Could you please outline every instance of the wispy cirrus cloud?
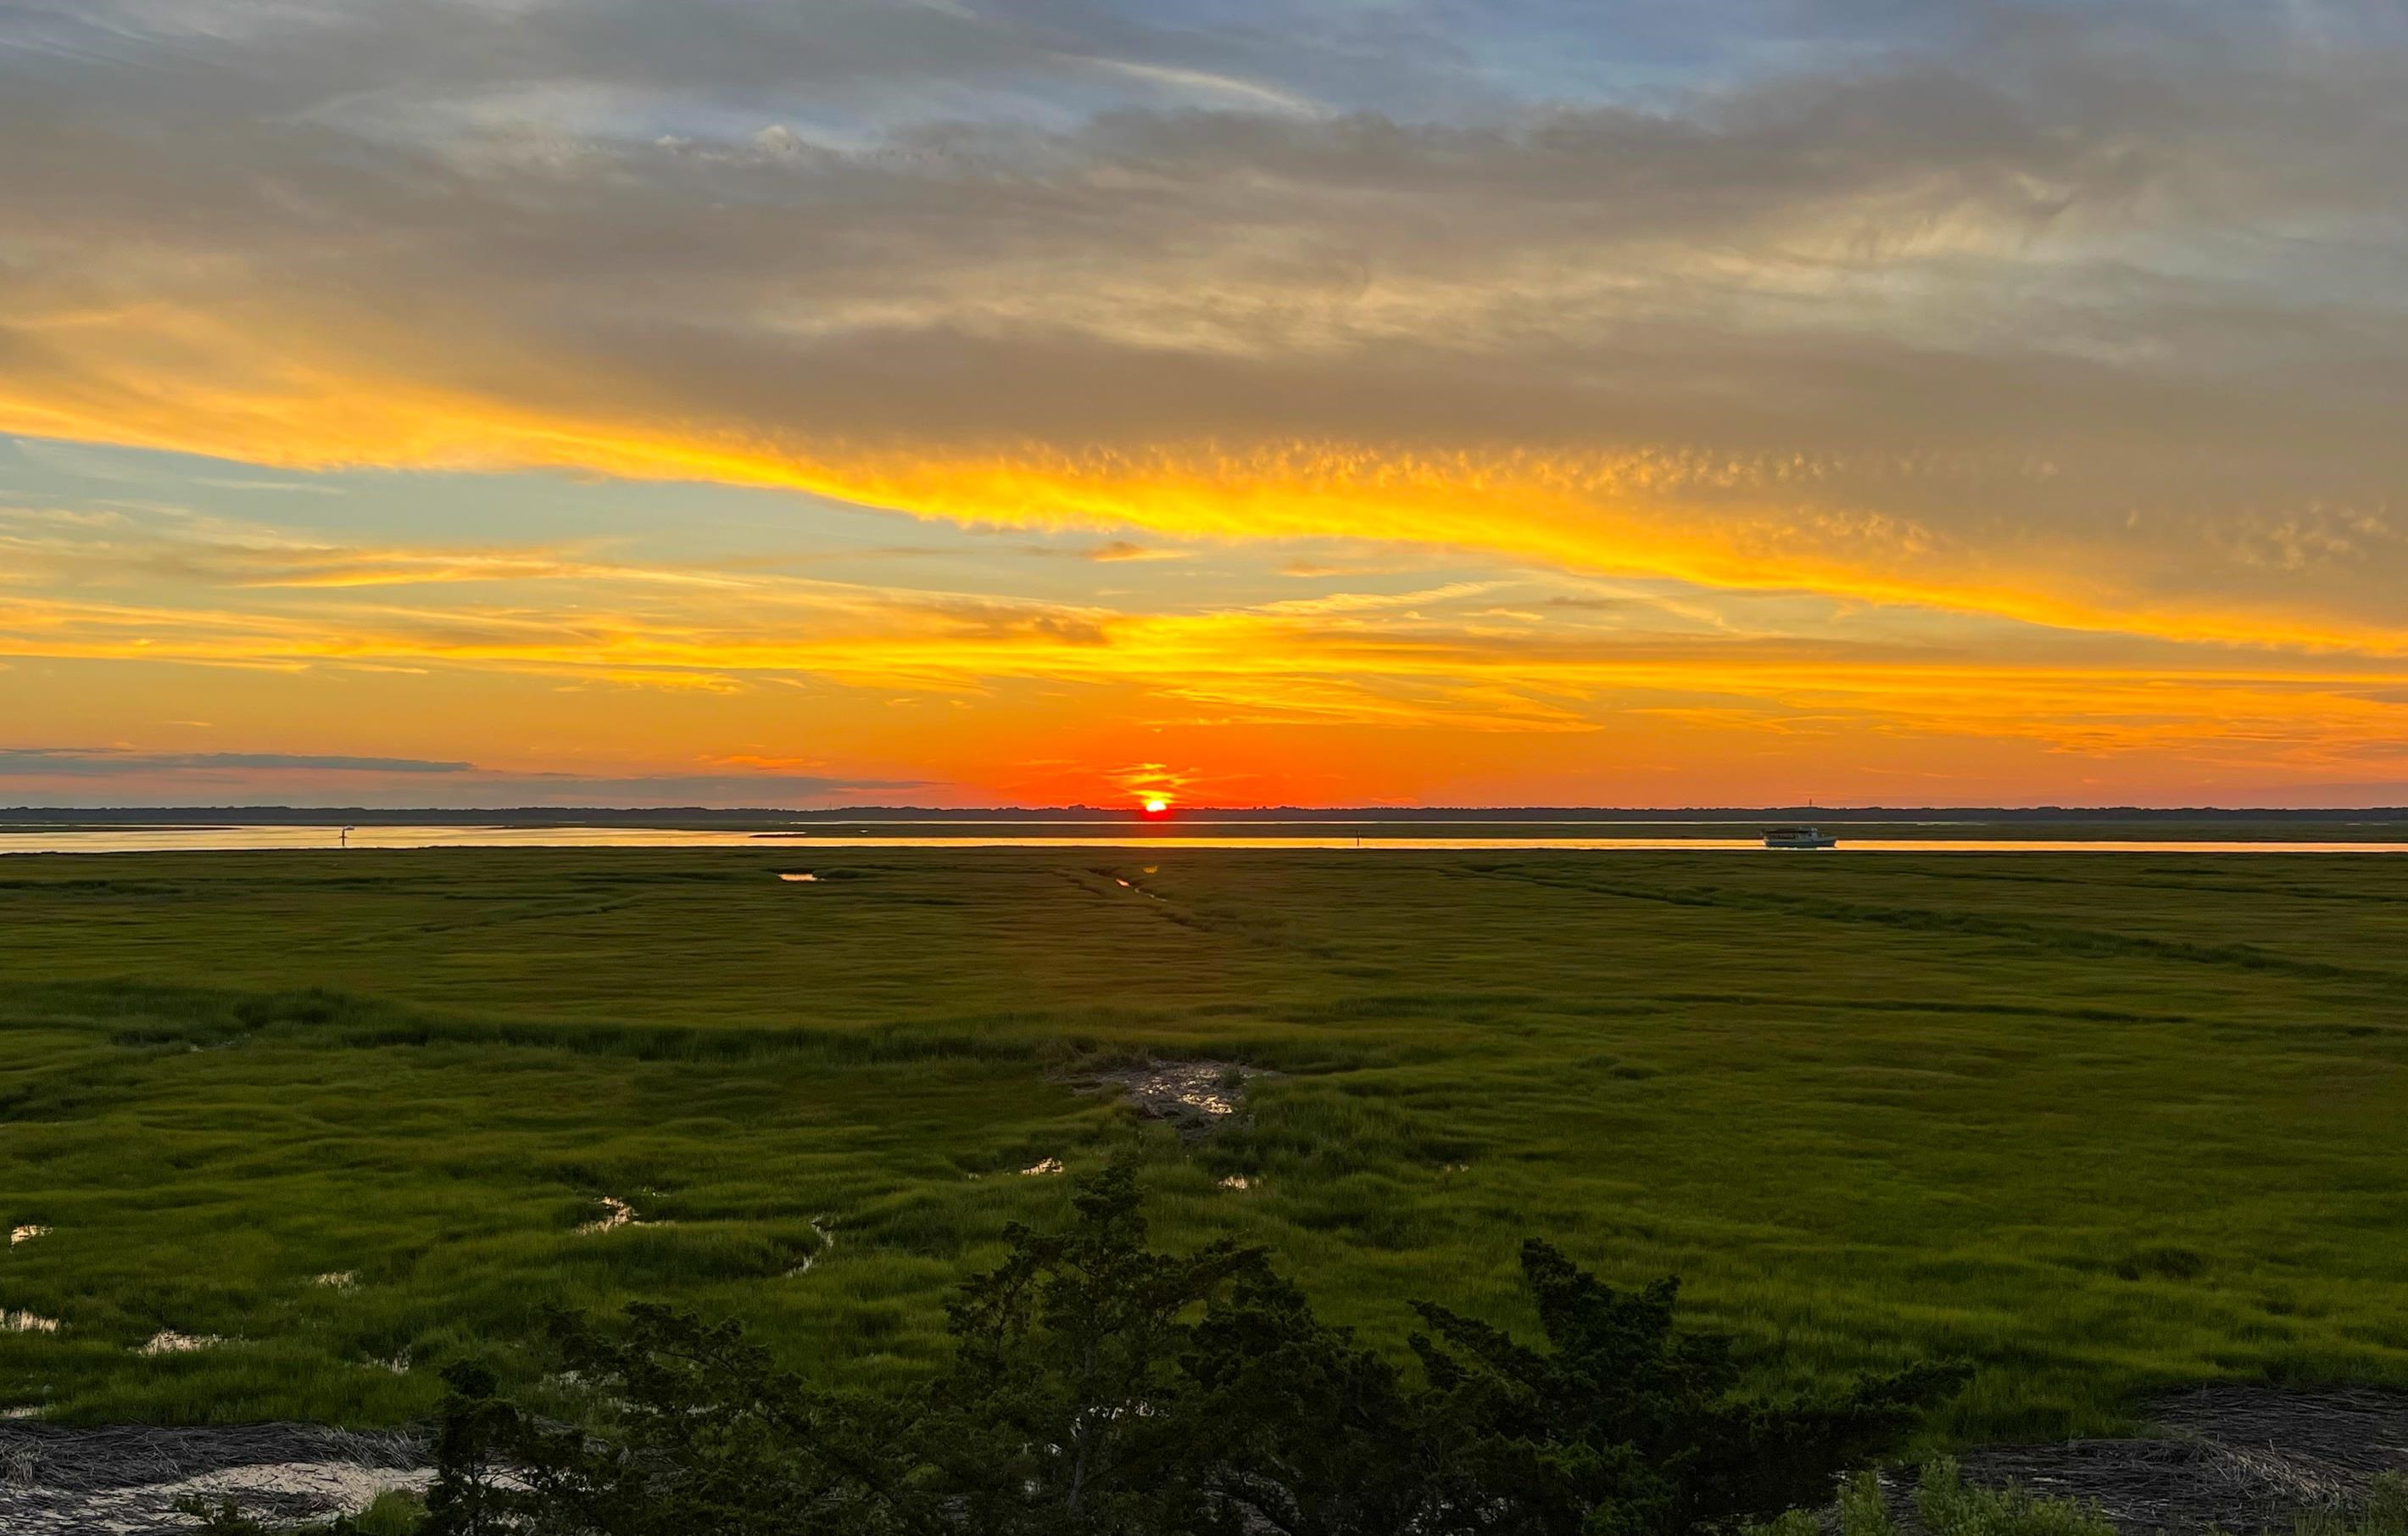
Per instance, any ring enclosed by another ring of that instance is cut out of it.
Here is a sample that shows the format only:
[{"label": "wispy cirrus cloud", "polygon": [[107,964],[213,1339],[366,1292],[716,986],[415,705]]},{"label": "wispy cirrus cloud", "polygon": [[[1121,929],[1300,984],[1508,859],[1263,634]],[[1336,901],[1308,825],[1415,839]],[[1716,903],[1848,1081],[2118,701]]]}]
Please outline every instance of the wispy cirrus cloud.
[{"label": "wispy cirrus cloud", "polygon": [[1996,623],[1976,638],[1912,607],[1876,614],[1805,595],[1740,595],[1597,583],[1540,573],[1197,610],[1042,601],[939,589],[870,585],[753,572],[735,605],[720,592],[579,575],[523,583],[504,600],[455,597],[434,605],[356,589],[292,590],[275,607],[168,606],[86,598],[0,598],[0,653],[23,657],[310,671],[524,675],[571,687],[738,696],[805,682],[982,703],[1012,683],[1102,691],[1140,719],[1466,734],[1603,734],[1618,720],[1715,722],[1729,732],[1840,739],[1877,735],[2023,741],[2065,754],[2240,752],[2245,759],[2372,768],[2402,758],[2397,717],[2408,682],[2402,662],[2376,657],[2272,655],[2258,648],[2158,642],[2136,654],[2129,639]]},{"label": "wispy cirrus cloud", "polygon": [[237,588],[339,588],[587,580],[710,587],[742,586],[744,575],[702,565],[639,564],[602,558],[590,545],[514,545],[341,544],[300,536],[265,524],[230,523],[169,507],[125,510],[0,507],[0,553],[8,563],[4,581],[57,587],[165,583]]}]

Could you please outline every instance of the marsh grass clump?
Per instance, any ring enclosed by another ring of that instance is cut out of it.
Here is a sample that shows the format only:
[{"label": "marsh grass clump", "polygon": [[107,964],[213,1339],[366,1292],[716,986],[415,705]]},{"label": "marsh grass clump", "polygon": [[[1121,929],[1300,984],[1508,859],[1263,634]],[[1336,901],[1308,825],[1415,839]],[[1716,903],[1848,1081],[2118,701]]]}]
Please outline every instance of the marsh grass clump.
[{"label": "marsh grass clump", "polygon": [[2094,1503],[2042,1497],[2015,1485],[1992,1490],[1967,1485],[1954,1458],[1938,1458],[1923,1467],[1915,1499],[1916,1511],[1934,1536],[2117,1536],[2116,1528]]},{"label": "marsh grass clump", "polygon": [[190,1523],[196,1536],[419,1536],[427,1531],[427,1507],[417,1496],[402,1490],[386,1490],[357,1514],[338,1514],[329,1521],[296,1524],[286,1522],[269,1524],[246,1512],[236,1500],[189,1496],[178,1500],[175,1507]]},{"label": "marsh grass clump", "polygon": [[[1967,1485],[1953,1458],[1941,1457],[1921,1467],[1913,1503],[1923,1529],[1933,1536],[2119,1536],[2115,1527],[2094,1503],[2042,1497],[2014,1485],[1995,1490]],[[1899,1530],[1881,1473],[1869,1469],[1854,1472],[1841,1483],[1831,1523],[1840,1536],[1899,1536]],[[1800,1508],[1788,1511],[1774,1520],[1743,1525],[1741,1536],[1813,1536],[1829,1529],[1815,1512]]]},{"label": "marsh grass clump", "polygon": [[2114,1273],[2126,1280],[2151,1278],[2175,1280],[2193,1280],[2203,1274],[2208,1267],[2206,1258],[2195,1250],[2178,1245],[2161,1244],[2142,1249],[2117,1263]]},{"label": "marsh grass clump", "polygon": [[[1895,1536],[1895,1529],[1880,1472],[1868,1469],[1855,1472],[1842,1482],[1837,1508],[1840,1536]],[[1794,1521],[1800,1515],[1813,1519],[1809,1511],[1792,1511],[1783,1518]]]},{"label": "marsh grass clump", "polygon": [[2392,1536],[2408,1536],[2408,1472],[2390,1471],[2380,1474],[2372,1480],[2364,1503],[2363,1519],[2372,1530]]},{"label": "marsh grass clump", "polygon": [[2353,1508],[2315,1512],[2302,1516],[2296,1525],[2296,1536],[2408,1536],[2408,1472],[2391,1470],[2372,1479],[2362,1499]]}]

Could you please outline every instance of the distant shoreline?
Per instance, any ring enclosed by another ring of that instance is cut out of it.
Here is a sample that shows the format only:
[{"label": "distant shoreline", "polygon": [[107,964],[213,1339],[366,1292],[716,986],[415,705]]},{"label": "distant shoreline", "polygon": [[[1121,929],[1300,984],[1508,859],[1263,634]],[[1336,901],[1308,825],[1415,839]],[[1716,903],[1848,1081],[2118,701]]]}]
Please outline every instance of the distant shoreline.
[{"label": "distant shoreline", "polygon": [[673,828],[771,828],[826,825],[923,826],[1022,825],[1127,827],[1220,825],[1328,827],[1509,825],[1725,828],[1775,821],[1895,828],[1903,836],[1987,826],[2076,828],[2296,827],[2326,834],[2350,827],[2396,833],[2408,825],[2408,807],[2297,809],[2230,807],[1828,807],[1799,806],[1669,808],[1518,807],[1196,808],[1176,810],[1167,818],[1150,818],[1133,808],[1067,807],[977,809],[867,806],[830,809],[542,806],[462,809],[250,805],[152,807],[0,807],[0,829],[89,827],[427,825],[507,827],[637,826]]},{"label": "distant shoreline", "polygon": [[[821,850],[884,848],[1182,849],[1589,850],[1711,852],[1762,847],[1766,829],[1805,819],[1780,811],[1680,814],[1332,815],[1193,812],[1158,818],[1068,811],[1006,815],[859,813],[693,815],[682,811],[400,812],[361,814],[251,810],[235,813],[60,813],[18,821],[0,811],[0,854],[466,848]],[[1827,840],[1853,852],[2408,852],[2408,818],[2368,812],[1870,814],[1860,811],[1842,816],[1812,813]]]}]

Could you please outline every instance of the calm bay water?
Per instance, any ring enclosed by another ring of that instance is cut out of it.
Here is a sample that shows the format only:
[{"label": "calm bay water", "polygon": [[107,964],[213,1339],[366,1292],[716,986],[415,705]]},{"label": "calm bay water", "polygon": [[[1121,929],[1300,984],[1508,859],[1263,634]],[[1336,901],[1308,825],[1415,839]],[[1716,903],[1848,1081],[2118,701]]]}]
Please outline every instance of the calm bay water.
[{"label": "calm bay water", "polygon": [[[944,848],[1513,851],[1649,851],[1769,853],[1756,837],[1632,837],[1547,835],[1421,837],[1383,833],[1267,835],[1166,832],[1039,835],[1006,829],[1030,824],[1003,824],[993,832],[958,823],[944,836],[872,830],[818,832],[567,826],[369,825],[351,828],[280,825],[184,825],[0,829],[0,854],[438,848],[442,847],[645,848],[752,847],[805,854],[811,849]],[[2408,842],[2156,840],[2042,840],[2004,838],[1850,839],[1842,827],[1839,853],[1901,852],[2241,854],[2408,854]]]}]

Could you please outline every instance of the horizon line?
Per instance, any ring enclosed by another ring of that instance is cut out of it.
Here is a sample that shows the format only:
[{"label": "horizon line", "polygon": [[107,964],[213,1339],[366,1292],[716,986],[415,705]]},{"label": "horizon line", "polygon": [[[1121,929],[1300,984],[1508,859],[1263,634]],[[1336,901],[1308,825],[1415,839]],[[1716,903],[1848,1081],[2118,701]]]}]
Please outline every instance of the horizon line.
[{"label": "horizon line", "polygon": [[381,818],[407,816],[681,816],[854,819],[893,816],[930,819],[1023,818],[1068,814],[1150,821],[1185,817],[1258,817],[1273,815],[1358,820],[1467,816],[1527,818],[1694,816],[1943,814],[2134,816],[2408,816],[2408,804],[2318,807],[2200,803],[2176,805],[2028,803],[1859,804],[1828,805],[1814,803],[1648,806],[1509,804],[1175,806],[1165,813],[1149,812],[1134,806],[1066,805],[958,807],[870,804],[821,807],[592,804],[394,806],[251,802],[217,804],[0,805],[0,820],[15,817],[308,814],[315,817],[345,814]]}]

